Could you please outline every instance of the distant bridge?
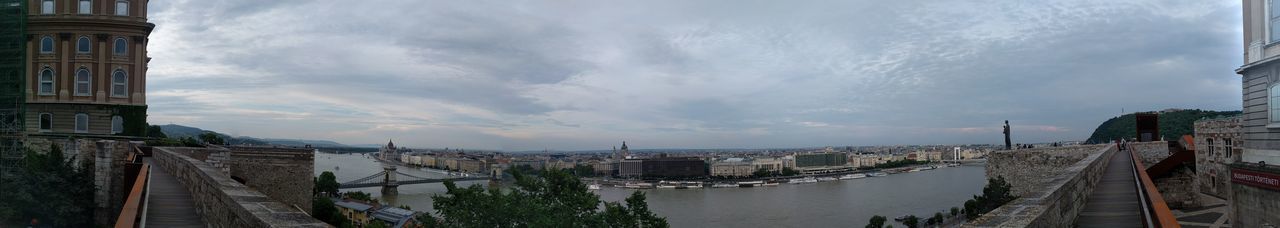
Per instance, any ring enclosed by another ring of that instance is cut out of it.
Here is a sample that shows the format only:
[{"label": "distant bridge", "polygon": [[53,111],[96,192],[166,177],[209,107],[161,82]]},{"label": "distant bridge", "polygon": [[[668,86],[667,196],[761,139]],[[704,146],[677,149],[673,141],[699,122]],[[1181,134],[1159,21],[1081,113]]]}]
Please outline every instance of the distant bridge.
[{"label": "distant bridge", "polygon": [[340,184],[340,189],[375,187],[381,186],[383,195],[398,193],[397,187],[401,185],[415,184],[438,183],[449,180],[458,181],[491,180],[491,177],[483,175],[475,175],[467,177],[451,178],[430,178],[417,176],[397,171],[395,165],[383,167],[384,171],[365,177]]}]

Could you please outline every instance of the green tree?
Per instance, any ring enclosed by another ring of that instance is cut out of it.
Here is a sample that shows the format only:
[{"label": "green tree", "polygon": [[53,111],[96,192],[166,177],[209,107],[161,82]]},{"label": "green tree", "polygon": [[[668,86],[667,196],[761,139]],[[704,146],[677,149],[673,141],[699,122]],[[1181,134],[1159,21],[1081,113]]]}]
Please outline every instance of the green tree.
[{"label": "green tree", "polygon": [[577,166],[576,164],[572,170],[573,174],[580,177],[594,177],[595,175],[595,169],[591,165],[579,164]]},{"label": "green tree", "polygon": [[781,175],[784,176],[791,176],[798,175],[799,173],[799,172],[789,167],[784,167],[781,172]]},{"label": "green tree", "polygon": [[887,218],[883,216],[876,215],[872,217],[871,217],[868,224],[864,227],[869,228],[883,228],[887,220]]},{"label": "green tree", "polygon": [[940,212],[938,212],[934,214],[935,215],[928,220],[932,220],[932,223],[929,224],[932,225],[940,224],[944,221],[944,217],[942,213]]},{"label": "green tree", "polygon": [[918,228],[920,224],[919,218],[913,215],[909,215],[911,216],[906,217],[904,221],[902,223],[909,228]]},{"label": "green tree", "polygon": [[389,228],[389,225],[382,221],[380,220],[374,219],[366,226],[364,227],[369,228]]},{"label": "green tree", "polygon": [[168,136],[164,133],[163,132],[161,127],[157,125],[149,125],[146,131],[146,136],[152,138],[167,138]]},{"label": "green tree", "polygon": [[346,217],[342,215],[333,201],[327,197],[317,196],[313,198],[312,216],[317,219],[335,226],[340,226],[344,224],[350,224],[350,221]]},{"label": "green tree", "polygon": [[1017,198],[1011,194],[1011,185],[1006,182],[1001,175],[996,178],[989,178],[988,184],[984,187],[982,195],[975,195],[973,199],[966,201],[964,205],[964,212],[968,219],[974,219],[1003,205]]},{"label": "green tree", "polygon": [[205,131],[198,136],[199,140],[205,143],[216,145],[222,145],[227,144],[225,140],[222,136],[215,132],[209,131]]},{"label": "green tree", "polygon": [[314,194],[325,193],[326,196],[332,196],[337,194],[339,189],[340,185],[336,180],[336,176],[332,172],[328,171],[324,171],[320,176],[315,179],[314,190]]},{"label": "green tree", "polygon": [[360,191],[349,191],[351,192],[346,192],[342,195],[346,198],[368,202],[373,203],[379,202],[377,200],[372,198],[371,194]]},{"label": "green tree", "polygon": [[952,207],[951,209],[950,207],[950,214],[952,217],[957,216],[960,212],[960,208],[956,207]]},{"label": "green tree", "polygon": [[668,227],[666,219],[649,212],[643,192],[635,192],[622,203],[616,202],[602,202],[597,195],[587,190],[586,185],[576,177],[562,170],[545,170],[540,177],[525,175],[513,168],[511,172],[516,188],[505,190],[498,188],[485,188],[479,185],[473,185],[464,188],[451,181],[444,182],[447,189],[446,194],[433,196],[433,205],[440,217],[420,216],[420,220],[445,227]]},{"label": "green tree", "polygon": [[760,168],[758,169],[752,173],[752,176],[757,178],[764,177],[772,176],[773,173],[768,170],[769,169],[764,168]]},{"label": "green tree", "polygon": [[0,210],[9,215],[3,218],[14,224],[26,224],[34,219],[40,221],[42,225],[57,227],[90,227],[93,223],[93,207],[85,205],[93,205],[94,186],[91,170],[87,165],[77,167],[76,158],[66,158],[59,147],[51,146],[48,153],[39,153],[29,149],[23,159],[23,164],[16,178],[7,187],[4,198],[0,203]]}]

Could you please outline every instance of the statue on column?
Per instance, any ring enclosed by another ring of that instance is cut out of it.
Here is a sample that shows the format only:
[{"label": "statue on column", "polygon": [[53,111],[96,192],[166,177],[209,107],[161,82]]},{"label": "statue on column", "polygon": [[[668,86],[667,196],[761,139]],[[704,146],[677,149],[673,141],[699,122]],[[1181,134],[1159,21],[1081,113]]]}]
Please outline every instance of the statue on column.
[{"label": "statue on column", "polygon": [[1008,150],[1012,150],[1011,146],[1010,132],[1010,128],[1008,120],[1006,120],[1004,126],[1003,125],[1003,130],[1005,145],[1005,149]]}]

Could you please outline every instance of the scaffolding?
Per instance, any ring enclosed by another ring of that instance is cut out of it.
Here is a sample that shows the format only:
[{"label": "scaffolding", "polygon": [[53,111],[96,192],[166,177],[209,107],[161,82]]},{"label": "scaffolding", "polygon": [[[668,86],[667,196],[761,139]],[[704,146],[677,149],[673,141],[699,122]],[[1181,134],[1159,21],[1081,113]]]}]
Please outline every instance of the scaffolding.
[{"label": "scaffolding", "polygon": [[26,21],[27,13],[26,0],[0,0],[0,192],[5,192],[20,165],[26,150],[23,145],[24,135],[24,124],[25,100],[24,95],[26,74],[25,70],[26,46]]}]

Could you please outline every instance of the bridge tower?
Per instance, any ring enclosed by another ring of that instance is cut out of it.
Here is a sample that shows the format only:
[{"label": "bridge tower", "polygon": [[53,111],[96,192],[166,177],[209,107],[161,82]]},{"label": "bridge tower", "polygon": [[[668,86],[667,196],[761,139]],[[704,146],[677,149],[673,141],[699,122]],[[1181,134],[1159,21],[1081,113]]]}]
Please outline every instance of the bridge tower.
[{"label": "bridge tower", "polygon": [[396,180],[396,175],[397,171],[395,165],[389,166],[384,166],[384,179],[382,189],[382,195],[398,195],[398,183]]}]

